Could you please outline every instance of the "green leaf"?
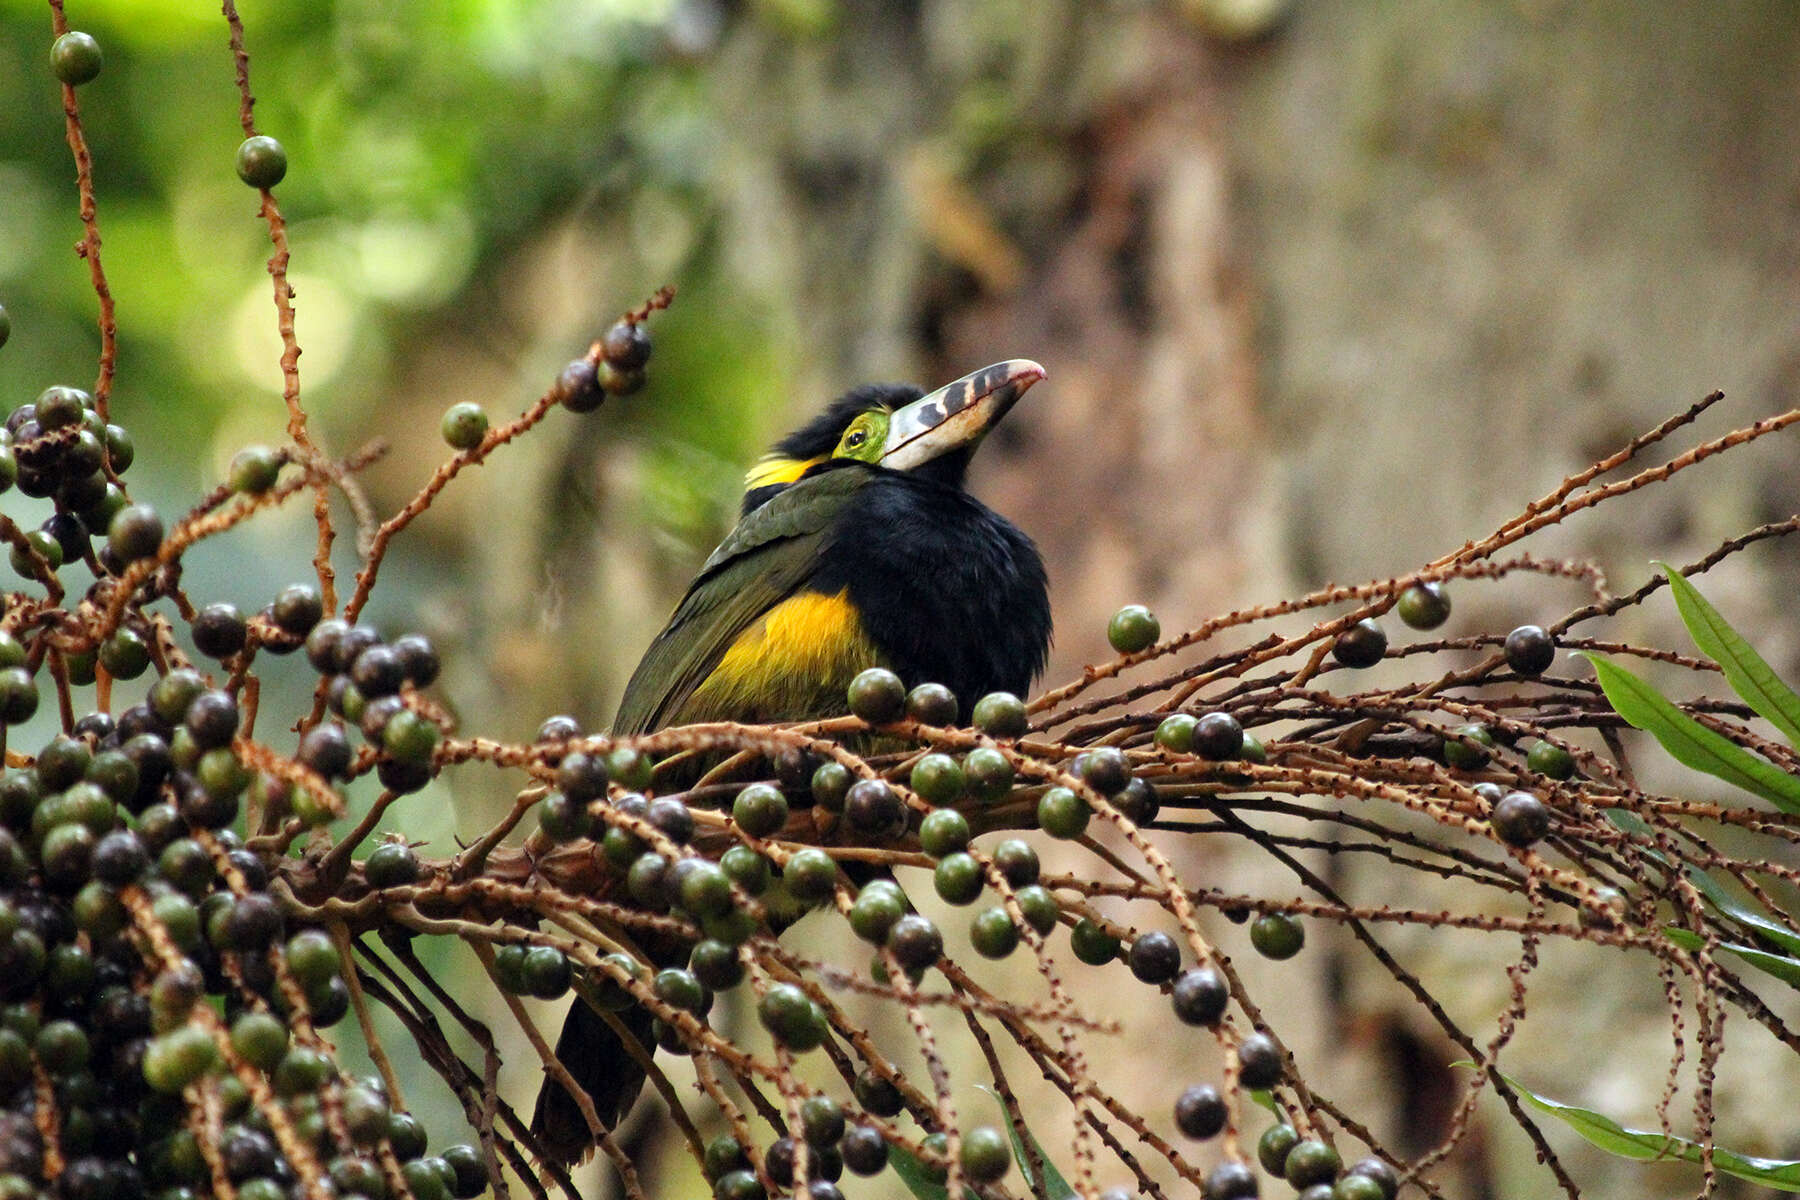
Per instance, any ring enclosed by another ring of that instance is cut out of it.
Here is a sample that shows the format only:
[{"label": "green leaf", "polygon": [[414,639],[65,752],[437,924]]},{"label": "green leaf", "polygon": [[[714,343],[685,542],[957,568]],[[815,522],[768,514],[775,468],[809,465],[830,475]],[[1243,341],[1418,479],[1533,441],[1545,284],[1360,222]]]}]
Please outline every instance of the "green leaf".
[{"label": "green leaf", "polygon": [[1800,814],[1800,780],[1694,720],[1635,674],[1603,657],[1583,651],[1583,656],[1594,665],[1607,700],[1618,714],[1634,726],[1651,733],[1678,762],[1710,774],[1765,799],[1786,813]]},{"label": "green leaf", "polygon": [[1752,709],[1778,728],[1789,743],[1800,748],[1800,696],[1787,686],[1760,655],[1699,592],[1697,588],[1665,562],[1654,562],[1666,572],[1678,610],[1696,646],[1720,666],[1730,686]]},{"label": "green leaf", "polygon": [[[1699,1143],[1657,1132],[1626,1128],[1600,1113],[1543,1097],[1522,1086],[1518,1081],[1502,1074],[1504,1080],[1537,1109],[1564,1122],[1592,1144],[1617,1156],[1644,1161],[1681,1161],[1699,1164],[1703,1158]],[[1713,1155],[1716,1170],[1781,1191],[1800,1192],[1800,1161],[1767,1159],[1740,1154],[1715,1145]]]},{"label": "green leaf", "polygon": [[[1031,1150],[1043,1164],[1045,1177],[1044,1195],[1050,1200],[1077,1200],[1077,1194],[1060,1173],[1035,1138],[1027,1131]],[[977,1089],[988,1094],[1000,1109],[1002,1126],[1007,1129],[1012,1142],[1015,1157],[1028,1190],[1036,1195],[1036,1189],[1025,1142],[1021,1141],[1018,1132],[998,1095],[986,1086],[976,1085]]]},{"label": "green leaf", "polygon": [[948,1190],[946,1185],[933,1179],[919,1159],[900,1145],[889,1144],[889,1162],[895,1173],[916,1200],[948,1200]]},{"label": "green leaf", "polygon": [[1722,913],[1745,927],[1763,935],[1790,952],[1800,955],[1800,935],[1736,900],[1720,883],[1707,873],[1689,865],[1686,869],[1687,877],[1710,903]]},{"label": "green leaf", "polygon": [[[1752,946],[1721,942],[1716,949],[1738,956],[1751,965],[1795,987],[1800,989],[1800,960],[1777,954]],[[1681,927],[1665,926],[1664,935],[1671,943],[1690,951],[1698,950],[1704,943],[1704,939],[1692,931]]]},{"label": "green leaf", "polygon": [[1285,1118],[1285,1114],[1276,1102],[1272,1091],[1268,1089],[1253,1089],[1248,1093],[1251,1101],[1279,1118]]}]

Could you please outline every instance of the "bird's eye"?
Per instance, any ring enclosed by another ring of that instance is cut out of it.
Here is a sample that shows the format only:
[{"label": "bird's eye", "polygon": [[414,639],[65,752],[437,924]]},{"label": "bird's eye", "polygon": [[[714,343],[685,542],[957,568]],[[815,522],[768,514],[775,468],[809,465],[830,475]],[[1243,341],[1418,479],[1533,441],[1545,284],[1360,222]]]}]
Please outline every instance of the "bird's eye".
[{"label": "bird's eye", "polygon": [[854,448],[860,446],[866,439],[867,435],[865,431],[858,430],[851,432],[846,440],[847,447]]}]

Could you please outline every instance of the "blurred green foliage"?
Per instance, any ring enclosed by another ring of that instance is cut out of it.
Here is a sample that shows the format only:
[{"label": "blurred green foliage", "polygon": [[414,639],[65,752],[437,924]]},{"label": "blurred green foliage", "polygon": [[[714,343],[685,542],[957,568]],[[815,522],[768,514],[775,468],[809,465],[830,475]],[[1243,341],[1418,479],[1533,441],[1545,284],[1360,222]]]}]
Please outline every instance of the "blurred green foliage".
[{"label": "blurred green foliage", "polygon": [[[277,194],[291,228],[304,401],[337,450],[382,432],[423,352],[456,343],[501,360],[519,385],[511,394],[477,396],[499,414],[523,405],[618,310],[665,281],[699,295],[671,319],[657,385],[683,403],[647,405],[631,426],[655,448],[648,476],[662,517],[697,541],[715,531],[721,463],[739,464],[768,429],[763,419],[742,420],[781,394],[766,318],[721,295],[708,238],[710,112],[701,59],[677,52],[709,34],[711,18],[658,2],[244,3],[258,128],[283,140],[292,166]],[[152,490],[174,500],[207,485],[236,444],[280,436],[278,348],[267,277],[268,236],[230,162],[241,133],[225,24],[215,8],[125,0],[70,4],[69,21],[101,40],[107,68],[78,94],[95,162],[105,266],[118,304],[121,345],[115,409],[150,446],[174,437],[206,453],[147,457]],[[52,381],[86,382],[95,356],[94,300],[83,265],[68,252],[80,233],[72,173],[47,52],[52,39],[47,6],[13,0],[0,5],[0,296],[17,331],[0,362],[0,390],[16,404]],[[559,262],[560,285],[582,296],[572,314],[520,302],[510,264],[569,229],[590,235],[574,245],[590,253]],[[543,330],[531,318],[546,311],[569,327]],[[772,24],[804,26],[799,9]],[[693,453],[718,460],[696,472]]]},{"label": "blurred green foliage", "polygon": [[[608,322],[665,282],[678,285],[682,301],[655,322],[657,352],[649,392],[588,419],[560,413],[529,443],[457,487],[481,499],[422,521],[394,548],[369,614],[380,623],[415,627],[422,606],[438,614],[437,635],[462,652],[450,693],[488,733],[524,737],[552,709],[571,706],[599,725],[636,646],[592,606],[596,585],[568,581],[567,613],[492,613],[540,584],[546,558],[589,542],[580,571],[600,574],[619,528],[664,551],[671,579],[685,575],[732,516],[741,468],[787,418],[794,333],[722,266],[715,226],[716,149],[729,134],[708,81],[706,55],[721,33],[722,9],[649,0],[333,4],[243,1],[257,129],[284,142],[291,166],[277,194],[290,234],[303,404],[334,454],[385,436],[395,450],[367,479],[378,514],[401,505],[445,454],[436,415],[453,401],[476,399],[499,421],[527,406]],[[77,94],[94,165],[103,261],[117,307],[120,350],[111,411],[137,438],[132,494],[178,513],[217,483],[237,447],[285,439],[268,229],[231,163],[242,133],[226,22],[214,5],[135,0],[72,0],[67,18],[104,47],[105,70]],[[81,235],[75,175],[49,56],[52,14],[43,3],[0,0],[0,296],[14,329],[0,356],[0,402],[9,410],[55,382],[91,387],[98,367],[97,301],[75,246]],[[313,538],[309,507],[300,503],[190,553],[184,581],[195,596],[257,609],[283,584],[305,576]],[[566,643],[568,669],[522,693],[480,682],[482,662],[507,642],[508,621]],[[481,825],[480,799],[458,795],[458,805],[413,805],[396,825],[442,846],[460,823]],[[771,4],[747,16],[780,39],[829,27],[829,2]],[[480,539],[497,527],[525,530],[524,585],[497,584]],[[270,663],[264,703],[271,714],[297,712],[311,693],[303,663]],[[441,1089],[421,1083],[417,1100],[437,1123],[455,1118]],[[631,484],[600,495],[604,462],[629,459]],[[351,536],[335,548],[341,580],[359,566]],[[13,497],[23,521],[49,516],[49,504]],[[48,735],[55,715],[46,711],[25,742]]]}]

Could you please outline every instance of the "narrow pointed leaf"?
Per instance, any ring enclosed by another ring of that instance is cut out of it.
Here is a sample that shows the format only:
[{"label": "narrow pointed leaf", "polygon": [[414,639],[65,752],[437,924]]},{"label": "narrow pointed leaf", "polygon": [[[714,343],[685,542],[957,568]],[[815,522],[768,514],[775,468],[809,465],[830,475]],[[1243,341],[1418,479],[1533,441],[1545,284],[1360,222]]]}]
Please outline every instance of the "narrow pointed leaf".
[{"label": "narrow pointed leaf", "polygon": [[1800,747],[1800,696],[1787,686],[1753,647],[1729,624],[1722,614],[1701,595],[1697,588],[1666,563],[1657,562],[1667,575],[1681,617],[1697,647],[1720,666],[1730,686],[1754,711],[1774,725],[1792,746]]},{"label": "narrow pointed leaf", "polygon": [[[902,1146],[889,1144],[889,1164],[915,1200],[948,1200],[948,1189],[946,1185],[933,1179],[924,1164]],[[979,1200],[978,1196],[966,1186],[963,1191],[964,1200]]]},{"label": "narrow pointed leaf", "polygon": [[1800,814],[1800,780],[1694,720],[1634,673],[1602,657],[1586,652],[1582,655],[1593,664],[1608,702],[1629,724],[1651,733],[1676,760],[1765,799],[1786,813]]},{"label": "narrow pointed leaf", "polygon": [[[1009,1133],[1015,1157],[1028,1190],[1036,1194],[1036,1188],[1026,1143],[1020,1139],[1018,1132],[998,1095],[990,1089],[977,1084],[977,1089],[988,1094],[1000,1109],[1002,1125]],[[1050,1200],[1077,1200],[1077,1194],[1057,1169],[1035,1138],[1027,1131],[1031,1150],[1043,1165],[1045,1180],[1044,1195]]]},{"label": "narrow pointed leaf", "polygon": [[[1716,949],[1737,956],[1758,969],[1779,979],[1793,987],[1800,988],[1800,960],[1771,952],[1752,946],[1721,942]],[[1672,943],[1688,951],[1698,950],[1704,943],[1704,939],[1690,930],[1679,927],[1664,927],[1665,937]]]},{"label": "narrow pointed leaf", "polygon": [[1761,934],[1793,954],[1800,955],[1800,934],[1740,902],[1709,874],[1689,865],[1686,869],[1687,877],[1709,902],[1723,914],[1749,929]]},{"label": "narrow pointed leaf", "polygon": [[[1599,1113],[1540,1096],[1505,1075],[1501,1076],[1535,1108],[1562,1121],[1595,1146],[1617,1156],[1644,1161],[1680,1161],[1697,1164],[1702,1161],[1701,1145],[1693,1141],[1653,1131],[1630,1129]],[[1800,1192],[1800,1161],[1768,1159],[1740,1154],[1715,1145],[1713,1155],[1716,1170],[1780,1191]]]}]

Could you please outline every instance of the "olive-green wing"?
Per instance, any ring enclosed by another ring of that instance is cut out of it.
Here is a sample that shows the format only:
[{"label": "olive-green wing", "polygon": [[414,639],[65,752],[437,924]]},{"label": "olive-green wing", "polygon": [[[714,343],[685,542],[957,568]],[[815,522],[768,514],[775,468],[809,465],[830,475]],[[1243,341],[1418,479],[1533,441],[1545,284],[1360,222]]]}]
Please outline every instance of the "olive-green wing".
[{"label": "olive-green wing", "polygon": [[627,684],[612,730],[621,735],[647,732],[667,725],[712,671],[734,641],[769,610],[799,590],[814,571],[826,531],[870,475],[864,470],[854,468],[825,471],[788,487],[742,519],[711,556],[666,625],[648,648]]}]

